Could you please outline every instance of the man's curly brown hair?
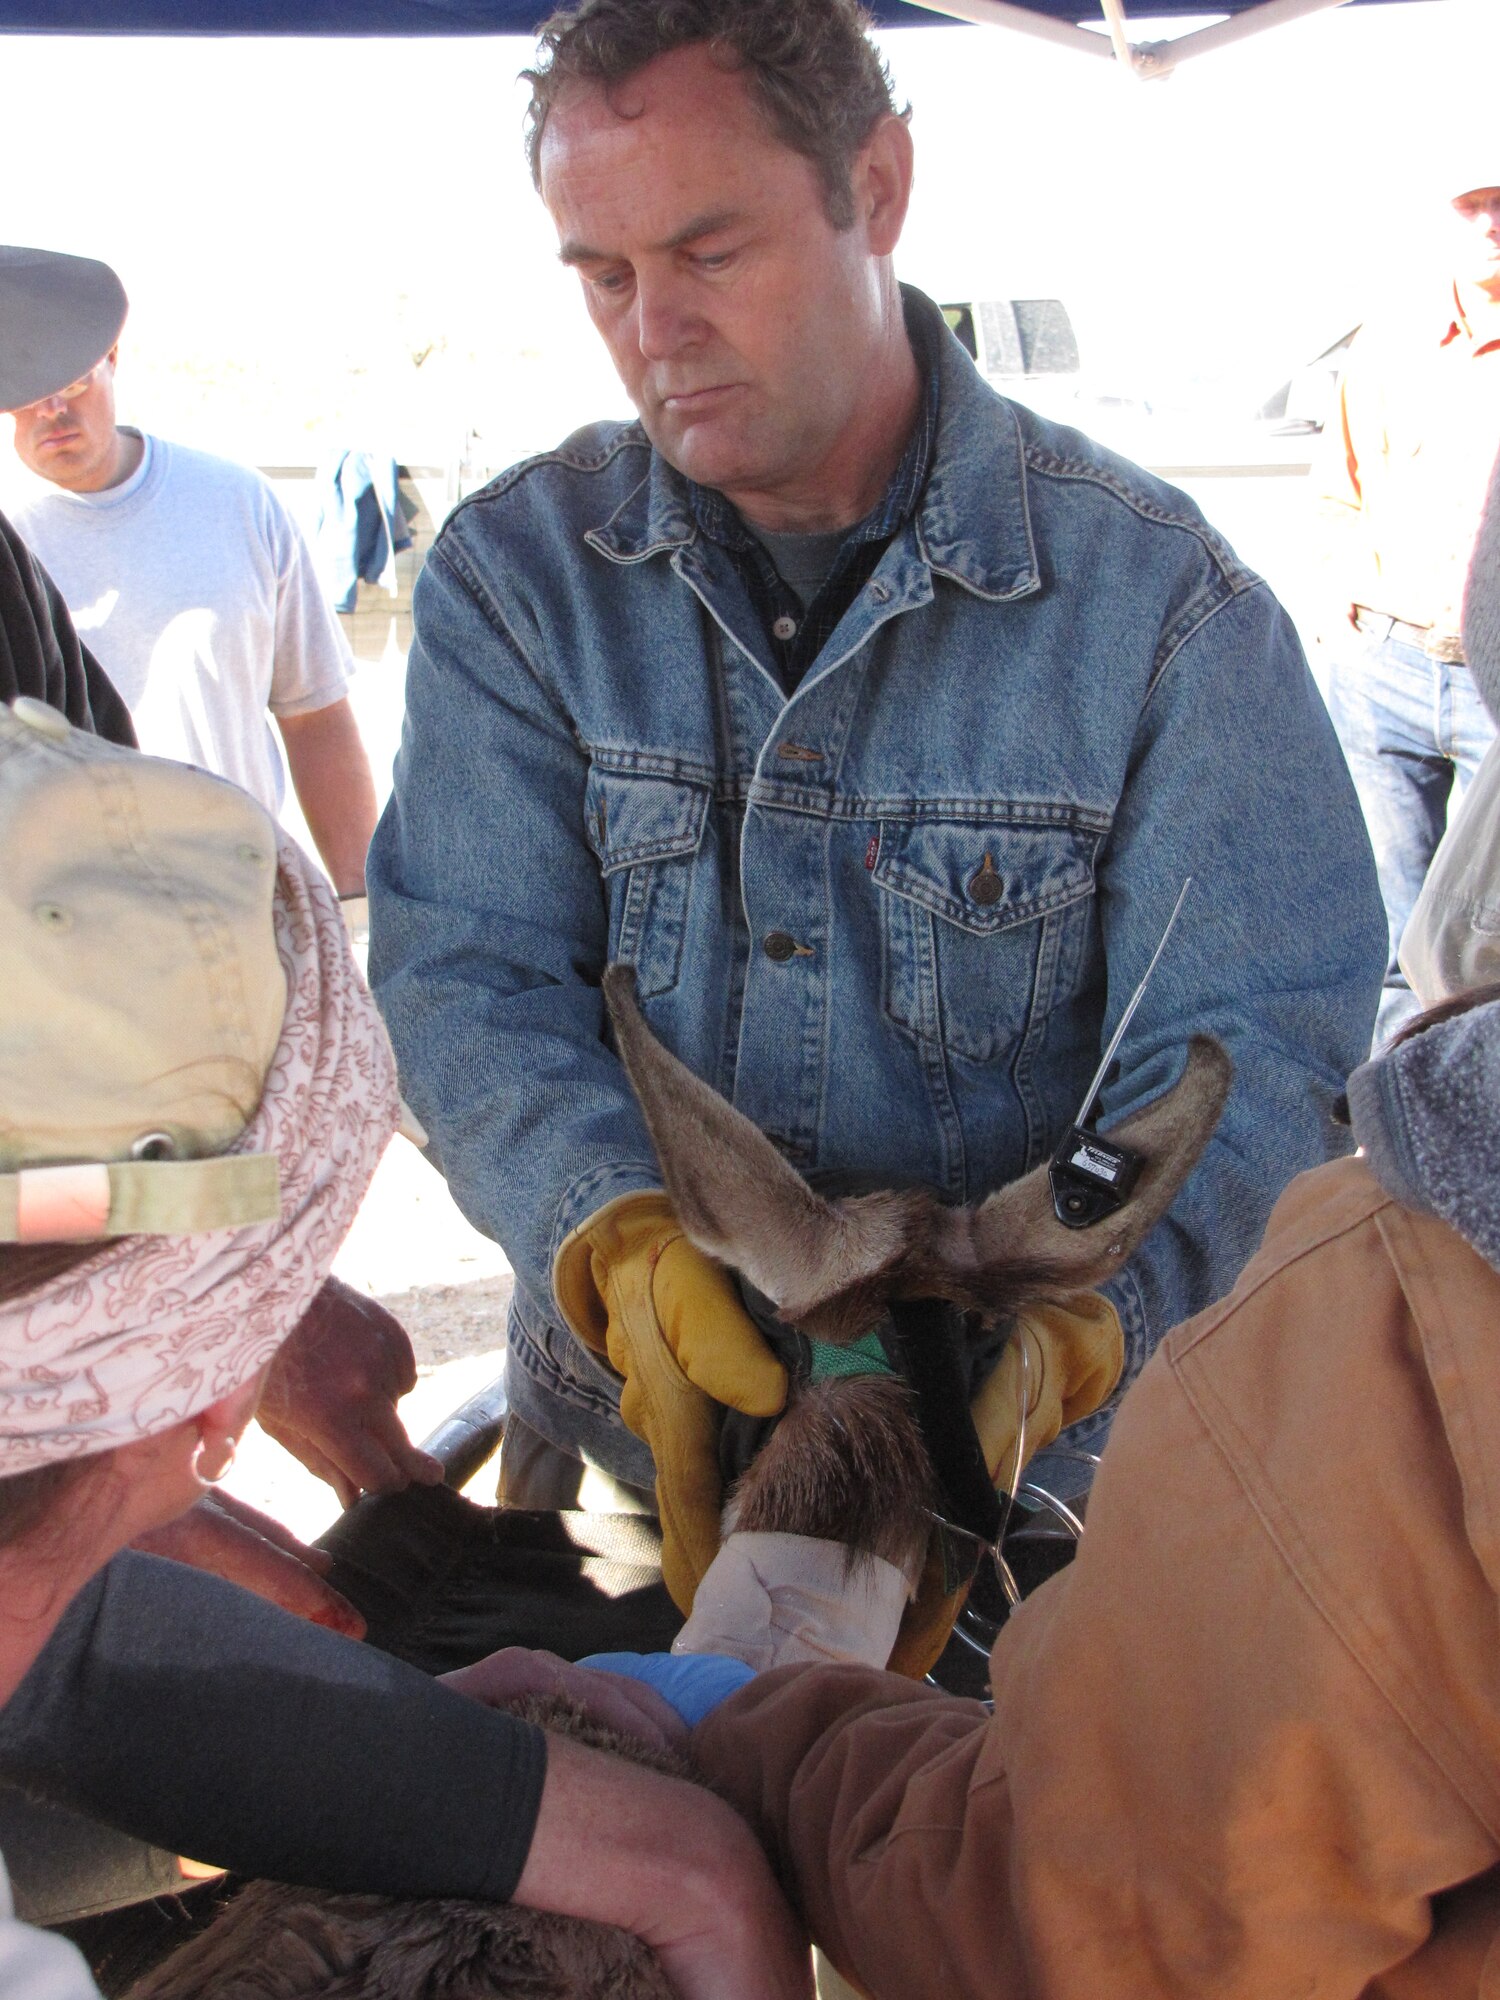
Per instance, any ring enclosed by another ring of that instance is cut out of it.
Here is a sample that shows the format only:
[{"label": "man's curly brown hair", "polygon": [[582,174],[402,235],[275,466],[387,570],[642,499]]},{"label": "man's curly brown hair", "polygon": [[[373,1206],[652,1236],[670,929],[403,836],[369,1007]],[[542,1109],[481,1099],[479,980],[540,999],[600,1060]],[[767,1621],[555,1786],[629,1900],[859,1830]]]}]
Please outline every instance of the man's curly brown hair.
[{"label": "man's curly brown hair", "polygon": [[868,37],[871,20],[856,0],[585,0],[553,15],[541,27],[536,65],[522,72],[532,91],[526,126],[526,147],[533,179],[540,188],[540,149],[549,114],[567,85],[582,81],[616,85],[662,55],[687,46],[707,43],[726,68],[741,70],[770,130],[784,144],[813,162],[822,182],[826,214],[834,228],[847,229],[855,220],[849,173],[855,156],[882,116],[909,117],[909,107],[898,111],[888,67]]}]

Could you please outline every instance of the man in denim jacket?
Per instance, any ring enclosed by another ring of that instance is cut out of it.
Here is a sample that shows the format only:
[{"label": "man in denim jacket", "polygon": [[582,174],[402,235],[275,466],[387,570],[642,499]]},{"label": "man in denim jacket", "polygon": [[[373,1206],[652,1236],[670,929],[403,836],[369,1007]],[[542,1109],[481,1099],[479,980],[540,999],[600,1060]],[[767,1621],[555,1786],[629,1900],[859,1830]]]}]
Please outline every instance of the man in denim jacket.
[{"label": "man in denim jacket", "polygon": [[[1344,765],[1286,614],[1181,493],[989,390],[926,297],[897,285],[891,264],[911,181],[911,138],[850,0],[687,0],[672,10],[596,0],[545,32],[530,131],[536,180],[641,421],[590,427],[496,480],[452,515],[419,580],[397,788],[371,851],[372,971],[410,1099],[463,1211],[505,1246],[518,1276],[509,1334],[510,1453],[535,1434],[637,1486],[659,1477],[668,1581],[682,1600],[712,1549],[717,1406],[774,1411],[785,1383],[721,1274],[679,1237],[629,1085],[605,1034],[599,977],[609,960],[629,961],[654,1032],[810,1173],[922,1182],[968,1200],[1042,1162],[1065,1130],[1188,875],[1195,887],[1101,1097],[1105,1126],[1174,1082],[1194,1030],[1220,1037],[1238,1072],[1220,1132],[1168,1219],[1104,1291],[1060,1309],[1039,1350],[1054,1430],[1138,1370],[1166,1330],[1228,1289],[1289,1177],[1346,1147],[1329,1105],[1368,1044],[1383,962],[1383,923],[1368,846]],[[976,1410],[996,1473],[1014,1439],[1014,1387],[1002,1412]],[[1097,1450],[1111,1404],[1067,1438]],[[1053,1460],[1054,1488],[1078,1491],[1087,1469]]]}]

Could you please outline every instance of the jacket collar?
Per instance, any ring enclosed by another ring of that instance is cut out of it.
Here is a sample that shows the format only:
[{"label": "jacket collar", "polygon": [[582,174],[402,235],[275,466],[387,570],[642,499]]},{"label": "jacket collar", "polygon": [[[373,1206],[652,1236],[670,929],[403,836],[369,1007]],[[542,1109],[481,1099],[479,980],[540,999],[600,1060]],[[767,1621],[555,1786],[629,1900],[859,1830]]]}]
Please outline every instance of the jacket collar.
[{"label": "jacket collar", "polygon": [[[914,288],[903,287],[910,311],[936,320],[941,398],[932,468],[914,518],[919,549],[929,567],[979,596],[1002,600],[1030,594],[1041,586],[1030,517],[1023,443],[1015,409],[986,385],[956,339],[943,327],[937,306]],[[625,565],[688,545],[698,534],[682,477],[653,449],[647,475],[606,522],[586,533],[585,540],[609,559]]]}]

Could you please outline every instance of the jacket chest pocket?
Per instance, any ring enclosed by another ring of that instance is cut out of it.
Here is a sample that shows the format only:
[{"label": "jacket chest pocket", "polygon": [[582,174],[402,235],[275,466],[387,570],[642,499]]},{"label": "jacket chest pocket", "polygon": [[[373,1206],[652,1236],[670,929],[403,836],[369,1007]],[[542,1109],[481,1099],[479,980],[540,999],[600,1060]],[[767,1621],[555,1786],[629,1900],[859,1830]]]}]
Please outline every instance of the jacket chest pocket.
[{"label": "jacket chest pocket", "polygon": [[701,843],[709,804],[709,790],[687,782],[602,769],[596,764],[591,770],[585,794],[585,821],[589,840],[599,858],[609,912],[609,957],[634,966],[640,998],[644,1001],[673,989],[679,977],[695,859]]},{"label": "jacket chest pocket", "polygon": [[882,899],[883,1003],[889,1015],[912,1033],[956,1056],[983,1062],[1008,1052],[1058,996],[1076,983],[1094,884],[1094,858],[1100,836],[1066,828],[920,822],[882,827],[873,873]]}]

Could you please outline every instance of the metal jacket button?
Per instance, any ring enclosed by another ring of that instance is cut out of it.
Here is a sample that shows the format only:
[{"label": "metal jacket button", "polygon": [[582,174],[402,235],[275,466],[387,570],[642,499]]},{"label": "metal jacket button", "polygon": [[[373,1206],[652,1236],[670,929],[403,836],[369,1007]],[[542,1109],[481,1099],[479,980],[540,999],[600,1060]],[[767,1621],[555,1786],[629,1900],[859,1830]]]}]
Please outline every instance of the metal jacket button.
[{"label": "metal jacket button", "polygon": [[980,867],[969,880],[968,890],[973,902],[985,907],[993,906],[1001,900],[1006,889],[1003,880],[996,870],[991,855],[986,852]]},{"label": "metal jacket button", "polygon": [[763,941],[763,949],[767,957],[778,963],[784,963],[797,953],[796,941],[788,934],[782,931],[773,931],[767,935]]}]

